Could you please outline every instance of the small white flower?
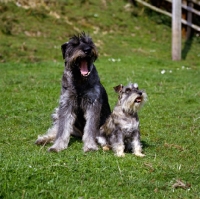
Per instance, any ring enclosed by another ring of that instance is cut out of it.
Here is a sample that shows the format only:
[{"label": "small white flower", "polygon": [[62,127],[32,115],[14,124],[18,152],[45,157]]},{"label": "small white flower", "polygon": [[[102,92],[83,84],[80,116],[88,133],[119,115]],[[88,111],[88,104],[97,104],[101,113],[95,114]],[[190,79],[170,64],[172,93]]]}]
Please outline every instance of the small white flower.
[{"label": "small white flower", "polygon": [[120,62],[122,60],[119,58],[117,59],[113,58],[109,58],[108,61],[116,62]]},{"label": "small white flower", "polygon": [[163,74],[167,71],[163,70],[162,69],[161,74]]},{"label": "small white flower", "polygon": [[171,73],[172,73],[172,70],[168,71]]},{"label": "small white flower", "polygon": [[19,7],[21,7],[21,4],[18,2],[15,4]]},{"label": "small white flower", "polygon": [[186,66],[182,66],[182,69],[186,68],[184,67]]}]

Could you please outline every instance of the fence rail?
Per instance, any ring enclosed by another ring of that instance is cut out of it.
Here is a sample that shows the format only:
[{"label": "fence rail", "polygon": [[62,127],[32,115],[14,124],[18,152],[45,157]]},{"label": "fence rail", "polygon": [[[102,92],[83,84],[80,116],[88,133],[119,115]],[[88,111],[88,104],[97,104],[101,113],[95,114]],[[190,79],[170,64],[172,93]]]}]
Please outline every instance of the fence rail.
[{"label": "fence rail", "polygon": [[[168,16],[171,17],[172,17],[172,14],[169,12],[165,11],[142,0],[134,0],[141,4],[155,11]],[[190,21],[188,22],[187,20],[183,19],[181,19],[182,24],[186,25],[194,29],[195,30],[200,32],[200,27],[196,25],[191,23]],[[200,16],[200,11],[198,11],[195,9],[186,5],[182,4],[182,8],[184,8],[184,9],[197,15]],[[200,5],[200,2],[198,1],[192,0],[192,2],[197,3],[195,4]],[[164,0],[169,2],[172,3],[172,1],[170,0]]]},{"label": "fence rail", "polygon": [[[171,13],[161,9],[148,3],[143,0],[134,0],[137,2],[155,11],[168,16],[172,18],[172,60],[180,60],[181,58],[181,24],[183,24],[187,26],[187,40],[190,36],[191,32],[191,28],[195,30],[200,32],[200,27],[192,23],[192,14],[194,14],[198,16],[200,16],[200,12],[197,10],[193,8],[194,3],[200,6],[200,1],[194,0],[168,0],[164,0],[171,3],[172,4],[172,8]],[[183,19],[182,16],[182,8],[186,10],[187,12],[187,20]]]}]

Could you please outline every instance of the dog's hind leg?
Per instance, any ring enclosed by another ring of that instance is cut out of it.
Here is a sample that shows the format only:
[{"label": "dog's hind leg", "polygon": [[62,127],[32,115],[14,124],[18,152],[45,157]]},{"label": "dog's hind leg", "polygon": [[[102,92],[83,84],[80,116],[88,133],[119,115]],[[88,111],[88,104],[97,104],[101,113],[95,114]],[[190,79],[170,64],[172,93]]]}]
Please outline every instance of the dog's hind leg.
[{"label": "dog's hind leg", "polygon": [[125,147],[123,143],[114,143],[112,146],[112,148],[116,156],[120,157],[124,157],[125,155],[124,151]]},{"label": "dog's hind leg", "polygon": [[44,145],[51,142],[54,142],[55,139],[58,131],[58,126],[59,125],[55,124],[49,129],[48,129],[47,133],[45,135],[41,136],[39,135],[37,140],[36,140],[35,144],[40,145]]},{"label": "dog's hind leg", "polygon": [[104,132],[104,127],[103,125],[100,129],[100,135],[96,137],[97,143],[102,147],[103,151],[107,151],[110,150],[111,146],[110,146],[106,137],[105,130]]},{"label": "dog's hind leg", "polygon": [[55,142],[54,143],[48,150],[49,151],[58,152],[62,150],[63,150],[68,147],[68,145],[70,138],[71,133],[72,135],[73,129],[73,125],[75,121],[76,117],[76,116],[73,112],[72,114],[72,110],[68,110],[72,108],[70,106],[66,112],[67,113],[62,114],[59,119],[58,131]]},{"label": "dog's hind leg", "polygon": [[41,136],[42,135],[39,135],[37,140],[36,140],[35,144],[40,145],[44,145],[51,142],[54,142],[55,139],[58,131],[58,109],[57,107],[52,115],[53,122],[53,126],[50,128],[48,130],[46,134]]},{"label": "dog's hind leg", "polygon": [[105,137],[101,136],[97,136],[96,139],[98,144],[100,144],[103,150],[103,151],[107,151],[110,150],[111,147],[109,146]]},{"label": "dog's hind leg", "polygon": [[103,148],[106,144],[107,146],[107,141],[105,137],[101,136],[97,136],[96,139],[99,145],[100,144]]},{"label": "dog's hind leg", "polygon": [[[49,151],[58,152],[68,147],[68,144],[70,139],[70,135],[71,135],[73,131],[73,127],[76,119],[75,109],[76,110],[75,101],[76,99],[71,96],[70,96],[68,91],[66,91],[62,96],[61,94],[60,104],[58,112],[58,130],[54,144],[47,150]],[[69,100],[69,96],[71,97]]]}]

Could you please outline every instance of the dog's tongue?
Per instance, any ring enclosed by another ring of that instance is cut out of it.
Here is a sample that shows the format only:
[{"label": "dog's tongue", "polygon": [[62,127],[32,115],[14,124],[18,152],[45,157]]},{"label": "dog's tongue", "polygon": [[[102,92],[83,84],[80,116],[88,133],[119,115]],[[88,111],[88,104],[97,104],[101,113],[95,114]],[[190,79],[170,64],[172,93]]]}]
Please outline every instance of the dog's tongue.
[{"label": "dog's tongue", "polygon": [[82,60],[80,64],[80,69],[81,75],[86,76],[87,76],[89,71],[88,70],[87,61],[83,60]]},{"label": "dog's tongue", "polygon": [[141,97],[138,97],[138,99],[137,97],[135,101],[138,103],[140,103],[142,101]]}]

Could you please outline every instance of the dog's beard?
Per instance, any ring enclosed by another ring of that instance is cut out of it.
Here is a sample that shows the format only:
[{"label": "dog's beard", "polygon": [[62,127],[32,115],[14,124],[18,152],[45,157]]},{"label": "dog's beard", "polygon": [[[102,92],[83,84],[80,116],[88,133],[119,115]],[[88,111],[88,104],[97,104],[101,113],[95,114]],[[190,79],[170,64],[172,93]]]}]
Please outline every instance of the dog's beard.
[{"label": "dog's beard", "polygon": [[139,111],[139,110],[142,106],[146,100],[146,94],[144,93],[141,95],[136,94],[138,93],[134,93],[132,94],[127,98],[123,100],[124,102],[122,104],[122,108],[124,111],[125,112],[131,114],[136,112]]}]

